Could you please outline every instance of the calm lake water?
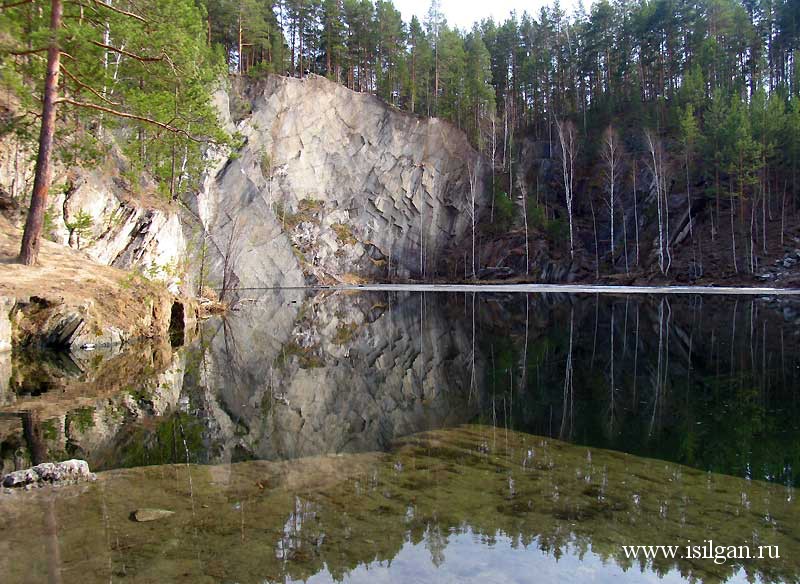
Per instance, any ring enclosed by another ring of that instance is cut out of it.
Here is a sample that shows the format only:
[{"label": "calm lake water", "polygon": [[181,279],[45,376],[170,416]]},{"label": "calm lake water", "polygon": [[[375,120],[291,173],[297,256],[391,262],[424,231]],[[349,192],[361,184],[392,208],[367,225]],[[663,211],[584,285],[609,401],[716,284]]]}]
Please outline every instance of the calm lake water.
[{"label": "calm lake water", "polygon": [[[0,461],[3,473],[46,460],[85,458],[99,474],[95,484],[0,495],[0,570],[4,582],[332,582],[800,582],[800,513],[795,490],[800,482],[800,301],[790,297],[480,293],[284,291],[265,291],[242,301],[224,318],[209,320],[183,347],[145,343],[118,352],[22,353],[0,357]],[[685,545],[689,542],[729,546],[778,546],[780,558],[716,561],[700,558],[630,559],[623,545]],[[131,512],[144,508],[167,509],[175,514],[149,524],[131,521]]]}]

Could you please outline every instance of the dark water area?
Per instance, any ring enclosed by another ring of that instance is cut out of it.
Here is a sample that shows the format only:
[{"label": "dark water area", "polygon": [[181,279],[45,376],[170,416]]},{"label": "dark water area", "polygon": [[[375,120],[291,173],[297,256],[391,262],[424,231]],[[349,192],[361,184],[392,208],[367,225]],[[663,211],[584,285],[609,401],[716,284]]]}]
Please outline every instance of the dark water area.
[{"label": "dark water area", "polygon": [[[510,307],[499,304],[486,325],[487,333],[480,341],[481,351],[490,355],[484,386],[492,401],[492,422],[504,407],[502,424],[530,433],[551,436],[579,444],[612,449],[680,463],[700,469],[754,479],[797,485],[800,454],[798,326],[784,316],[794,316],[793,309],[774,302],[738,297],[585,297],[537,302],[532,298],[518,299]],[[510,335],[492,323],[514,322]],[[488,410],[483,407],[479,419],[488,423]]]},{"label": "dark water area", "polygon": [[[83,457],[100,473],[98,482],[78,489],[0,496],[0,550],[50,549],[56,536],[63,564],[99,575],[96,580],[173,581],[529,582],[538,574],[546,581],[798,581],[798,510],[795,498],[800,462],[800,302],[790,297],[485,293],[282,291],[267,291],[241,301],[227,316],[207,321],[176,350],[167,343],[142,343],[115,352],[17,353],[0,360],[0,461],[3,473],[44,461]],[[630,560],[621,545],[671,545],[708,539],[727,545],[778,545],[782,558],[717,562],[710,559]],[[127,519],[137,506],[175,510],[174,517],[144,527]],[[38,557],[34,554],[17,566],[0,560],[0,569],[19,582]],[[72,550],[81,535],[96,549],[91,560]],[[26,513],[37,517],[29,531],[7,535]],[[100,534],[113,532],[127,542],[121,548]],[[48,579],[45,562],[32,572]],[[176,545],[158,548],[164,537]],[[53,521],[65,528],[53,535]]]}]

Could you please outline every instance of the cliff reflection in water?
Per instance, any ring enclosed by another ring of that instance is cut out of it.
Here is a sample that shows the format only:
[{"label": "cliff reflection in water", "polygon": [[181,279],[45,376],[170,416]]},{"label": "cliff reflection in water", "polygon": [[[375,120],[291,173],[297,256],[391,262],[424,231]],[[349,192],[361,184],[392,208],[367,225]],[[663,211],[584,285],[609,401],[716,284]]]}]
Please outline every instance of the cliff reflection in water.
[{"label": "cliff reflection in water", "polygon": [[[267,291],[259,298],[242,302],[227,317],[206,322],[190,345],[171,355],[168,349],[139,348],[137,353],[79,360],[80,367],[68,375],[54,365],[34,373],[24,355],[15,356],[10,383],[2,399],[0,434],[5,471],[31,460],[81,456],[100,469],[180,462],[217,464],[251,459],[283,460],[329,453],[383,451],[398,437],[472,421],[678,462],[702,469],[796,486],[800,453],[797,393],[800,359],[797,305],[747,297],[637,296],[628,297],[539,294],[334,293],[297,291]],[[71,399],[79,383],[80,399]]]},{"label": "cliff reflection in water", "polygon": [[[0,499],[0,531],[3,535],[0,568],[6,582],[43,581],[56,575],[65,582],[169,581],[285,582],[290,581],[394,581],[612,582],[675,581],[796,582],[800,573],[800,550],[796,530],[800,520],[793,487],[704,472],[678,465],[487,426],[466,426],[410,436],[388,452],[315,457],[281,462],[254,461],[216,466],[175,465],[119,470],[101,474],[97,483],[55,493],[40,492]],[[659,559],[648,561],[627,559],[620,546],[635,544],[681,545],[706,539],[727,545],[779,545],[781,559],[715,562],[709,560]],[[173,516],[145,525],[127,519],[132,510],[146,507],[173,510]]]}]

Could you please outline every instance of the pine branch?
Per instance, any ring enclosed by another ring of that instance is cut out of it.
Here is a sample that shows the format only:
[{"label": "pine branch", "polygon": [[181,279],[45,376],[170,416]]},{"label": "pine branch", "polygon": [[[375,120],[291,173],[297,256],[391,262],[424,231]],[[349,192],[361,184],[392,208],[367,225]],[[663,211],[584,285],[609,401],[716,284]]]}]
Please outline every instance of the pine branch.
[{"label": "pine branch", "polygon": [[96,104],[78,101],[65,97],[57,99],[57,103],[66,103],[75,106],[99,111],[123,118],[144,122],[161,128],[170,132],[183,135],[194,142],[206,144],[217,144],[214,140],[195,137],[185,130],[150,118],[112,109]]},{"label": "pine branch", "polygon": [[[40,53],[48,51],[48,47],[39,47],[41,48],[27,50],[23,51],[9,51],[9,54],[13,56],[20,56],[31,55]],[[63,51],[59,51],[61,55],[66,57],[73,61],[76,59],[71,55],[62,50]]]},{"label": "pine branch", "polygon": [[98,41],[90,40],[91,43],[97,46],[131,58],[141,62],[159,62],[165,60],[165,54],[162,53],[159,57],[150,57],[138,55],[110,45]]},{"label": "pine branch", "polygon": [[0,5],[0,10],[3,10],[8,9],[27,4],[31,3],[35,0],[21,0],[21,1],[10,3],[11,4]]},{"label": "pine branch", "polygon": [[24,56],[48,51],[48,47],[39,47],[41,48],[27,50],[23,51],[10,51],[9,54],[16,56]]},{"label": "pine branch", "polygon": [[83,82],[74,75],[69,71],[62,65],[60,67],[67,77],[71,79],[80,87],[87,90],[103,101],[111,105],[120,107],[121,103],[112,101],[104,96],[102,94],[92,87]]},{"label": "pine branch", "polygon": [[134,13],[123,10],[106,3],[99,0],[92,0],[95,5],[134,19],[139,21],[143,23],[149,23],[146,19],[141,16]]}]

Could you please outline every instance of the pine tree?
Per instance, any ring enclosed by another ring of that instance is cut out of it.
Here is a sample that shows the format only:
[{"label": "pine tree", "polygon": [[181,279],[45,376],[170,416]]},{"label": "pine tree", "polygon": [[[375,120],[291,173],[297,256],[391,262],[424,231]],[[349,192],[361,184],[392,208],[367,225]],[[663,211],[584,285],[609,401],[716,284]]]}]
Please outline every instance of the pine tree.
[{"label": "pine tree", "polygon": [[484,151],[483,136],[481,130],[482,120],[492,115],[495,109],[494,92],[491,82],[491,65],[489,52],[480,36],[479,30],[476,28],[468,34],[465,41],[466,53],[465,108],[470,114],[466,126],[467,130],[473,141],[477,145],[479,150]]},{"label": "pine tree", "polygon": [[[192,0],[175,0],[167,4],[154,0],[141,0],[134,6],[96,2],[87,7],[67,1],[54,0],[48,4],[34,2],[17,5],[17,16],[2,15],[4,19],[25,18],[24,11],[33,8],[47,15],[46,19],[31,19],[27,36],[13,38],[11,53],[29,55],[25,61],[3,61],[22,81],[17,87],[22,96],[32,86],[45,85],[36,168],[36,177],[20,257],[24,264],[36,263],[48,191],[53,157],[66,155],[67,162],[74,163],[97,154],[115,126],[124,121],[128,132],[113,134],[128,155],[134,170],[148,171],[157,181],[162,191],[174,198],[197,177],[204,164],[200,151],[202,142],[225,140],[210,103],[209,89],[221,72],[209,50],[207,23],[204,15]],[[39,55],[46,48],[49,58],[40,60]],[[56,118],[56,106],[64,113]],[[60,58],[61,54],[70,55],[65,61]]]},{"label": "pine tree", "polygon": [[419,20],[414,16],[410,22],[408,35],[409,49],[408,63],[409,69],[408,91],[410,99],[409,110],[415,113],[425,111],[430,115],[431,111],[430,88],[430,73],[432,66],[432,50],[426,35]]},{"label": "pine tree", "polygon": [[344,36],[345,27],[341,0],[324,0],[322,4],[322,36],[321,49],[325,59],[325,66],[324,73],[330,79],[341,82],[341,71],[344,58],[345,45]]}]

